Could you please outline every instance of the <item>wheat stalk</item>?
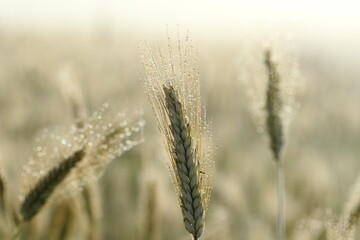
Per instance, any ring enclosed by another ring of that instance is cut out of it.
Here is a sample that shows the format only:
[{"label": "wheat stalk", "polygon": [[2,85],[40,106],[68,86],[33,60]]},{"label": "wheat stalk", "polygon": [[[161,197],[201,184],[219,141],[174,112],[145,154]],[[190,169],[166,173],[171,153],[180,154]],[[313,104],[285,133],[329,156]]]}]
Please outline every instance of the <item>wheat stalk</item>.
[{"label": "wheat stalk", "polygon": [[[296,53],[287,40],[281,39],[274,41],[271,36],[262,46],[248,45],[240,65],[241,69],[238,77],[245,86],[245,95],[248,99],[248,104],[250,112],[257,127],[257,131],[265,136],[269,141],[269,147],[276,167],[275,171],[277,186],[278,209],[277,230],[277,239],[285,239],[285,185],[283,163],[281,156],[285,143],[285,138],[288,132],[289,125],[293,117],[294,111],[299,105],[295,98],[299,90],[303,89],[303,83],[300,78],[298,62]],[[265,44],[267,50],[271,45],[271,50],[263,51]],[[276,53],[276,62],[273,54]]]},{"label": "wheat stalk", "polygon": [[278,212],[277,217],[277,240],[283,240],[286,238],[285,221],[285,187],[284,170],[282,162],[280,156],[283,146],[283,126],[281,117],[282,105],[282,101],[280,89],[280,77],[275,64],[271,58],[271,53],[269,50],[265,52],[265,64],[267,68],[268,76],[268,87],[266,97],[266,108],[267,116],[266,123],[268,135],[270,139],[270,147],[272,151],[274,158],[276,162],[276,174],[278,206],[277,207]]},{"label": "wheat stalk", "polygon": [[174,54],[170,38],[168,38],[168,60],[164,57],[158,48],[158,54],[154,54],[149,45],[140,48],[141,52],[142,60],[146,73],[146,78],[144,81],[145,91],[147,95],[158,122],[158,125],[163,135],[170,160],[169,167],[173,180],[180,205],[186,230],[192,235],[193,239],[199,239],[204,230],[205,224],[205,218],[210,198],[213,168],[213,162],[210,157],[212,149],[210,145],[211,137],[209,133],[208,127],[204,121],[205,113],[200,101],[199,74],[197,68],[197,55],[193,47],[189,43],[189,37],[187,36],[183,49],[179,37],[177,49],[177,55]]}]

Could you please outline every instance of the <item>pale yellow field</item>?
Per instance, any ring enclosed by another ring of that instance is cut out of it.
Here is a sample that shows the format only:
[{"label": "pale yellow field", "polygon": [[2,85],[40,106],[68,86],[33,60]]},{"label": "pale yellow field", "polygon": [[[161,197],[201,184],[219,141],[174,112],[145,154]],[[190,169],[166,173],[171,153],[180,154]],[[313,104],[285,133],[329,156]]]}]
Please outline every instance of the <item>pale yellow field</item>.
[{"label": "pale yellow field", "polygon": [[[154,224],[158,239],[191,239],[183,225],[181,214],[166,164],[167,157],[161,136],[141,85],[144,72],[139,60],[138,46],[145,39],[141,35],[118,33],[104,30],[83,34],[67,31],[49,33],[0,29],[0,171],[4,177],[7,197],[17,210],[19,205],[18,193],[21,183],[22,166],[32,153],[35,136],[44,128],[70,125],[72,121],[71,113],[59,90],[56,80],[59,71],[67,64],[72,65],[81,84],[87,107],[91,113],[107,101],[116,111],[143,109],[146,122],[144,134],[145,141],[111,163],[99,180],[103,214],[101,221],[103,231],[102,240],[145,239],[146,217],[149,210],[148,199],[150,185],[155,183],[156,209]],[[360,170],[360,80],[358,47],[343,46],[333,49],[337,42],[325,46],[320,41],[310,45],[308,39],[298,39],[301,44],[284,46],[284,49],[293,48],[299,53],[299,70],[303,89],[299,90],[297,100],[298,106],[289,129],[283,156],[285,163],[287,240],[325,239],[324,227],[331,211],[337,216],[341,214]],[[203,39],[194,31],[193,41],[199,48],[199,58],[202,99],[206,106],[208,119],[213,123],[212,130],[217,148],[215,157],[216,167],[212,196],[206,221],[206,228],[202,239],[227,239],[268,240],[275,239],[276,215],[276,190],[274,168],[266,137],[258,134],[251,116],[251,104],[246,96],[246,86],[241,83],[244,71],[250,72],[249,79],[263,78],[262,45],[251,39],[259,37],[245,35],[236,39]],[[46,216],[57,204],[45,208],[23,230],[22,239],[84,239],[88,226],[83,216],[77,216],[70,223],[76,229],[66,238],[50,238],[44,233],[48,230]],[[10,229],[2,219],[0,233],[0,239],[6,238],[5,232]],[[166,29],[155,40],[166,45]]]}]

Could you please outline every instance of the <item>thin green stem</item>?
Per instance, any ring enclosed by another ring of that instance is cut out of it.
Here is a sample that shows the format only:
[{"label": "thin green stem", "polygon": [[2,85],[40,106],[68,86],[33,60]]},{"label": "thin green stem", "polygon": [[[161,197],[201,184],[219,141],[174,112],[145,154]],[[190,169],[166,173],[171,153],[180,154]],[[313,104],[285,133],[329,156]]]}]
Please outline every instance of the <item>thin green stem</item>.
[{"label": "thin green stem", "polygon": [[284,170],[283,165],[280,159],[276,161],[276,171],[277,191],[277,240],[285,240],[286,238],[285,225],[285,185]]}]

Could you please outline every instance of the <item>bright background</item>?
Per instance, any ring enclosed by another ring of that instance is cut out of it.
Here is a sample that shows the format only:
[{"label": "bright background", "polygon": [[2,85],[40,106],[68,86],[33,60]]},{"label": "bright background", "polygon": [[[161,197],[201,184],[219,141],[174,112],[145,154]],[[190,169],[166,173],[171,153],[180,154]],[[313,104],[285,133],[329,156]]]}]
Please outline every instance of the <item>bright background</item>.
[{"label": "bright background", "polygon": [[[23,164],[31,154],[35,136],[44,128],[67,126],[72,122],[71,113],[61,94],[56,80],[60,72],[69,65],[74,68],[76,78],[80,83],[90,113],[107,101],[116,109],[143,109],[146,122],[145,135],[146,141],[112,163],[100,181],[103,216],[103,235],[105,240],[144,239],[148,194],[147,184],[154,180],[157,185],[158,223],[159,239],[181,240],[190,238],[184,229],[178,205],[166,166],[165,149],[154,118],[140,83],[145,74],[140,63],[138,46],[145,40],[167,47],[166,24],[176,44],[178,24],[182,38],[189,28],[195,46],[199,48],[199,58],[201,87],[209,118],[213,120],[213,134],[220,139],[217,144],[217,167],[213,193],[203,240],[275,240],[276,204],[274,171],[266,137],[260,136],[251,115],[253,102],[245,96],[251,88],[241,83],[245,80],[267,82],[263,61],[265,46],[272,46],[280,66],[287,70],[281,76],[286,80],[291,66],[295,65],[304,89],[296,89],[298,106],[291,125],[284,152],[286,183],[288,240],[325,240],[325,228],[330,208],[336,216],[341,215],[360,170],[360,43],[360,9],[358,1],[316,1],[312,0],[292,1],[228,1],[184,0],[180,1],[152,0],[144,1],[76,0],[71,1],[51,0],[0,0],[0,172],[8,178],[9,200],[18,207],[17,198]],[[54,219],[51,214],[54,208],[50,207],[27,230],[31,239],[55,239],[40,234],[48,233],[47,219]],[[72,223],[76,234],[70,239],[79,240],[89,226],[77,215]]]}]

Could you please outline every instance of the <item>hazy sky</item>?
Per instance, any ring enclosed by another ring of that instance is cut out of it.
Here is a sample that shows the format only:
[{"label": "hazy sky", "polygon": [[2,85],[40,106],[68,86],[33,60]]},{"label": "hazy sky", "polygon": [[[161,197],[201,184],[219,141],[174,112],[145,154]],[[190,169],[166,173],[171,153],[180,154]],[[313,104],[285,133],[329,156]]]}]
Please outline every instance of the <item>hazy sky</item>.
[{"label": "hazy sky", "polygon": [[163,28],[165,24],[178,24],[188,26],[192,28],[206,30],[226,30],[231,31],[241,26],[263,22],[290,22],[309,27],[339,28],[354,27],[360,26],[360,1],[302,0],[297,2],[288,0],[253,0],[239,1],[221,0],[217,1],[207,0],[183,0],[179,1],[163,0],[63,0],[0,0],[0,26],[14,27],[13,26],[53,29],[57,27],[91,28],[100,24],[109,24],[124,29]]}]

